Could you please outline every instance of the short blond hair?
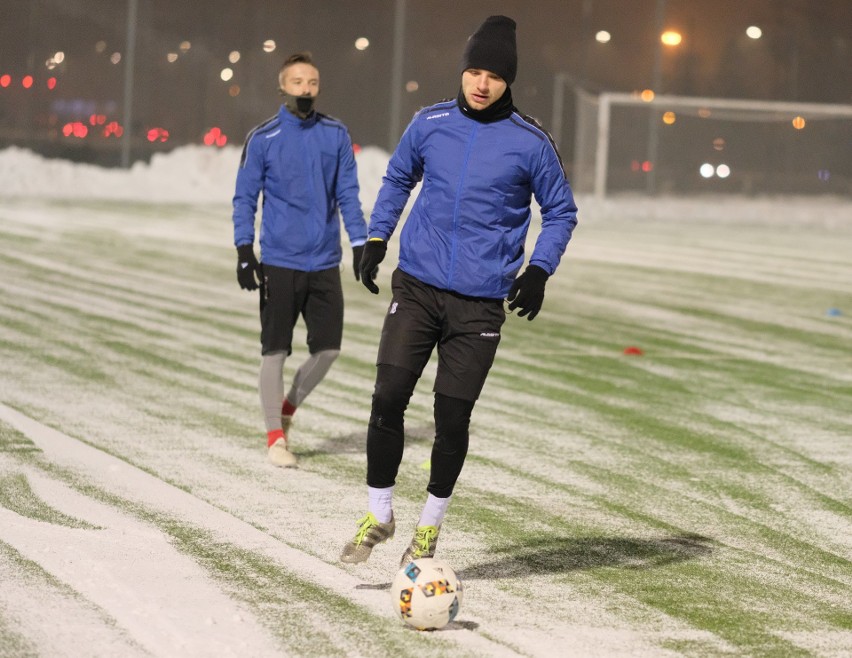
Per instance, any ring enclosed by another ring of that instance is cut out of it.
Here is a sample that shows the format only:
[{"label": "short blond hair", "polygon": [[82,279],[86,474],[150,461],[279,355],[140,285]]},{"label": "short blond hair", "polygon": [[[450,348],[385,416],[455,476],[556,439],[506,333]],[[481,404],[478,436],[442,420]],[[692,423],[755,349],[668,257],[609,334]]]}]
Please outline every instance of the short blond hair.
[{"label": "short blond hair", "polygon": [[283,88],[285,74],[288,68],[296,64],[303,63],[316,67],[310,52],[306,51],[302,51],[293,54],[286,58],[279,70],[278,76],[279,86]]}]

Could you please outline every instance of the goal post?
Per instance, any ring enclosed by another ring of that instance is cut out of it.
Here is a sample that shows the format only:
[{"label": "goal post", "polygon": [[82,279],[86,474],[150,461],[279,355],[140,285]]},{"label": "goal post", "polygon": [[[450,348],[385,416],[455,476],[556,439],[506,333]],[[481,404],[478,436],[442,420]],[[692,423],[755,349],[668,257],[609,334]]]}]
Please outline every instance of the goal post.
[{"label": "goal post", "polygon": [[576,191],[600,198],[619,192],[690,194],[717,192],[756,195],[826,194],[852,197],[852,105],[768,101],[663,95],[659,96],[609,92],[596,95],[576,89],[576,120],[572,185]]}]

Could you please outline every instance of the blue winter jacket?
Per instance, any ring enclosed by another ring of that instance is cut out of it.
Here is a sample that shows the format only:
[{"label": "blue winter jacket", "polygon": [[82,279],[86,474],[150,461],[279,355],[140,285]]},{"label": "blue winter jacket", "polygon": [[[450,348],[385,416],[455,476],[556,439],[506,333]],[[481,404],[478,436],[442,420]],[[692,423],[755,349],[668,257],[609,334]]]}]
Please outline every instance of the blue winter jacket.
[{"label": "blue winter jacket", "polygon": [[234,242],[236,246],[254,244],[258,194],[263,193],[260,235],[261,262],[302,271],[317,271],[338,266],[341,260],[339,207],[352,247],[366,242],[366,225],[359,199],[359,187],[352,144],[346,126],[339,121],[315,112],[304,119],[298,118],[282,106],[278,114],[250,131],[244,145],[233,200]]},{"label": "blue winter jacket", "polygon": [[557,151],[545,130],[532,120],[514,112],[508,118],[485,124],[464,115],[454,99],[420,110],[407,128],[391,158],[371,217],[369,236],[388,240],[394,231],[413,187],[422,179],[422,187],[401,231],[399,269],[430,285],[470,296],[498,299],[505,297],[524,262],[524,246],[531,218],[530,203],[533,194],[541,209],[543,223],[529,262],[553,274],[577,223],[577,209]]}]

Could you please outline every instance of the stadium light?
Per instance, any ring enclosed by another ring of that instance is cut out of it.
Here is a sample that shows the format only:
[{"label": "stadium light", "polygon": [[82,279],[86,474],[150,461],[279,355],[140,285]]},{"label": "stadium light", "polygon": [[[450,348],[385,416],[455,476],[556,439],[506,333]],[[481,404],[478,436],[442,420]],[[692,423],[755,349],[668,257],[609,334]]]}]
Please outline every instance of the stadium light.
[{"label": "stadium light", "polygon": [[754,26],[749,26],[746,30],[746,35],[750,38],[754,40],[760,39],[762,36],[762,31],[760,27]]},{"label": "stadium light", "polygon": [[601,30],[596,33],[595,38],[596,41],[603,44],[608,43],[611,39],[611,34],[605,30]]},{"label": "stadium light", "polygon": [[366,50],[370,45],[369,38],[361,37],[355,40],[355,48],[360,51]]},{"label": "stadium light", "polygon": [[670,47],[674,47],[680,45],[682,41],[682,36],[679,32],[671,30],[667,30],[661,34],[660,39],[663,44]]}]

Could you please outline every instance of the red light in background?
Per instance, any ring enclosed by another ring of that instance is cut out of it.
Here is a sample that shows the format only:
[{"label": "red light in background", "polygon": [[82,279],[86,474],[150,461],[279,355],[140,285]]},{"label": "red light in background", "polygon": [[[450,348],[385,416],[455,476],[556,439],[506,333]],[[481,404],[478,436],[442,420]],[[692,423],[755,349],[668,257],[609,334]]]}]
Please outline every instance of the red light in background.
[{"label": "red light in background", "polygon": [[65,124],[62,129],[63,135],[70,138],[71,136],[82,139],[86,137],[88,133],[88,127],[82,122],[77,121]]},{"label": "red light in background", "polygon": [[353,143],[353,151],[355,155],[357,155],[361,152],[362,148],[359,144],[355,143]]},{"label": "red light in background", "polygon": [[8,87],[11,83],[11,76],[7,74],[3,74],[5,75],[0,76],[0,87]]},{"label": "red light in background", "polygon": [[638,160],[632,160],[631,163],[631,171],[636,172],[640,170],[641,166]]},{"label": "red light in background", "polygon": [[49,90],[53,90],[56,86],[58,80],[54,77],[50,77],[47,81],[47,86]]},{"label": "red light in background", "polygon": [[29,89],[33,84],[33,77],[30,75],[26,75],[22,80],[22,86],[25,88]]},{"label": "red light in background", "polygon": [[649,161],[645,160],[642,164],[642,171],[647,173],[653,170],[653,164]]},{"label": "red light in background", "polygon": [[206,132],[203,138],[203,143],[208,146],[214,145],[220,148],[227,144],[227,136],[223,133],[219,127],[214,127]]},{"label": "red light in background", "polygon": [[116,121],[112,121],[105,125],[103,132],[103,136],[108,138],[109,136],[121,137],[123,133],[123,129],[120,124]]},{"label": "red light in background", "polygon": [[157,141],[164,142],[168,140],[169,136],[169,132],[165,129],[158,127],[148,129],[147,136],[148,141],[153,142]]}]

